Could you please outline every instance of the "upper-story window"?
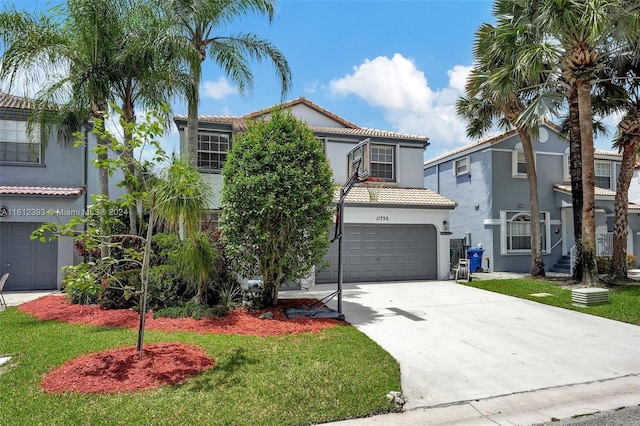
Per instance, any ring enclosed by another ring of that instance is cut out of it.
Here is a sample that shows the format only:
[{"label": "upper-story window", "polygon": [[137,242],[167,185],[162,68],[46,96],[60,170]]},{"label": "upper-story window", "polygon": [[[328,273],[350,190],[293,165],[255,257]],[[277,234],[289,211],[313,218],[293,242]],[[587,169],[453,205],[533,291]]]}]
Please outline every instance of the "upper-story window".
[{"label": "upper-story window", "polygon": [[7,162],[37,164],[41,164],[41,145],[39,141],[39,136],[36,134],[30,138],[27,130],[27,123],[24,121],[4,120],[0,120],[0,162]]},{"label": "upper-story window", "polygon": [[372,177],[378,177],[387,180],[395,180],[395,146],[389,145],[385,145],[371,144],[370,149],[370,163],[369,172]]},{"label": "upper-story window", "polygon": [[454,170],[454,176],[459,176],[466,175],[470,173],[469,166],[469,157],[464,157],[454,161],[453,172]]},{"label": "upper-story window", "polygon": [[[514,148],[512,152],[512,177],[525,178],[527,177],[527,167],[523,149],[522,143],[518,143]],[[534,154],[534,163],[535,161],[535,152]]]},{"label": "upper-story window", "polygon": [[391,145],[370,143],[369,139],[365,139],[352,148],[347,155],[347,170],[348,176],[352,176],[357,168],[359,173],[367,171],[370,176],[384,179],[387,181],[396,181],[396,145]]},{"label": "upper-story window", "polygon": [[228,133],[214,132],[210,132],[199,130],[198,135],[197,164],[199,169],[203,170],[220,171],[223,167],[227,157],[227,154],[230,148],[230,136]]},{"label": "upper-story window", "polygon": [[595,161],[595,186],[601,188],[607,189],[611,189],[611,163],[607,162]]}]

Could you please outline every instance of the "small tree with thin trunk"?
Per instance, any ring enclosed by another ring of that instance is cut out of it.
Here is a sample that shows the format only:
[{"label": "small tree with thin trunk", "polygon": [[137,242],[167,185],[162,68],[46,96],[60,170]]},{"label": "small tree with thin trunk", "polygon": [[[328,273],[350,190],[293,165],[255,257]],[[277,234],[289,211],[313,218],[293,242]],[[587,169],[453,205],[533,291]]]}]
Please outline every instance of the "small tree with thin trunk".
[{"label": "small tree with thin trunk", "polygon": [[309,128],[290,113],[276,112],[269,120],[251,122],[247,131],[235,140],[223,170],[223,183],[221,228],[227,252],[236,271],[244,277],[261,276],[263,284],[261,299],[264,306],[276,305],[280,285],[284,282],[305,277],[313,267],[321,262],[329,243],[327,234],[333,215],[331,207],[333,190],[332,183],[332,172],[321,143]]}]

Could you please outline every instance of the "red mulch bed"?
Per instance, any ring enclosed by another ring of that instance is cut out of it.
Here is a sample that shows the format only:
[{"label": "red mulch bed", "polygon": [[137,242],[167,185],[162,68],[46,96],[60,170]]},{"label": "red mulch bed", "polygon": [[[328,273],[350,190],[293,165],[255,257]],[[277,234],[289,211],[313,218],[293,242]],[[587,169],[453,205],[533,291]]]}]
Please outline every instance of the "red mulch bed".
[{"label": "red mulch bed", "polygon": [[[42,388],[49,393],[77,392],[84,393],[120,393],[144,390],[181,382],[213,366],[213,362],[199,346],[177,343],[144,344],[142,361],[134,347],[118,348],[98,353],[83,355],[68,362],[45,376],[41,383]],[[264,336],[310,332],[316,332],[345,323],[339,320],[302,318],[288,319],[282,310],[287,307],[310,306],[318,302],[314,299],[287,299],[279,301],[276,307],[259,311],[250,311],[243,308],[234,310],[225,317],[204,318],[199,320],[188,318],[153,318],[152,312],[147,315],[145,329],[168,331],[190,331],[200,333],[219,333]],[[51,320],[111,327],[126,327],[138,330],[139,314],[130,310],[103,310],[98,307],[72,304],[58,294],[44,297],[20,305],[18,310],[35,316],[41,320]],[[259,320],[259,316],[269,310],[275,317],[270,320]]]},{"label": "red mulch bed", "polygon": [[[281,299],[276,307],[258,311],[252,311],[242,308],[236,309],[224,317],[214,317],[197,320],[190,318],[160,318],[154,319],[152,313],[148,314],[145,321],[145,330],[176,331],[190,331],[199,333],[228,334],[236,334],[258,336],[272,336],[284,334],[292,334],[308,332],[318,332],[325,329],[334,327],[345,322],[332,319],[319,318],[315,319],[301,318],[288,319],[282,310],[287,307],[302,306],[310,306],[318,301],[314,299]],[[96,306],[77,305],[68,302],[65,298],[57,295],[43,297],[20,305],[18,309],[23,312],[36,316],[39,320],[51,320],[111,327],[125,327],[137,330],[139,323],[139,314],[131,310],[103,310]],[[260,320],[259,316],[267,311],[272,312],[275,317],[271,320]]]},{"label": "red mulch bed", "polygon": [[83,355],[72,360],[47,374],[41,382],[41,386],[47,393],[63,393],[67,392],[113,394],[150,389],[183,382],[184,380],[210,368],[215,364],[199,346],[177,343],[156,343],[144,345],[143,356],[141,360],[135,347],[117,348],[102,352]]}]

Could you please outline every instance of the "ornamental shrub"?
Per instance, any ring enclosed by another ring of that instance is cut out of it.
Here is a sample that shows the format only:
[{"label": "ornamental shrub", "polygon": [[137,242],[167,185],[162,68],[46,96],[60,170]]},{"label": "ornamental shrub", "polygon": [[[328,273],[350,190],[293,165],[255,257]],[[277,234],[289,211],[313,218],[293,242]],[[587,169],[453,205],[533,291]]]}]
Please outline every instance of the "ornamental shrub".
[{"label": "ornamental shrub", "polygon": [[228,155],[223,171],[223,179],[221,227],[222,236],[226,244],[225,249],[235,271],[245,277],[261,276],[264,287],[262,302],[266,305],[275,305],[282,282],[303,278],[316,265],[321,263],[329,244],[327,233],[333,217],[332,202],[333,192],[332,171],[325,153],[323,144],[309,127],[291,114],[275,111],[268,120],[258,120],[248,123],[248,130],[236,139]]},{"label": "ornamental shrub", "polygon": [[103,309],[129,309],[137,306],[139,301],[139,293],[141,289],[140,273],[140,269],[132,269],[132,270],[116,272],[103,278],[101,290],[97,301],[99,306]]},{"label": "ornamental shrub", "polygon": [[64,275],[62,281],[62,288],[66,293],[66,298],[72,303],[76,304],[89,305],[97,303],[100,291],[102,288],[95,273],[93,272],[91,263],[81,263],[73,266],[66,266],[62,268]]},{"label": "ornamental shrub", "polygon": [[190,296],[186,294],[186,286],[183,281],[179,279],[178,274],[175,267],[171,265],[160,265],[150,267],[148,273],[147,302],[147,309],[155,311],[170,307],[178,307],[185,304],[185,298]]}]

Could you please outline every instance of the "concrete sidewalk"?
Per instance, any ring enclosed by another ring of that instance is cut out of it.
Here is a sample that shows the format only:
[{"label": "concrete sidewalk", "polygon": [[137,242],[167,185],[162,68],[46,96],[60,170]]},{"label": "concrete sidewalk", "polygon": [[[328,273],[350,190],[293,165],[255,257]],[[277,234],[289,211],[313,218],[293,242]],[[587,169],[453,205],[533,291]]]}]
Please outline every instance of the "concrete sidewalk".
[{"label": "concrete sidewalk", "polygon": [[[45,296],[60,292],[57,290],[45,290],[43,291],[4,291],[3,295],[8,307],[17,306],[23,303]],[[0,311],[5,308],[0,307]]]},{"label": "concrete sidewalk", "polygon": [[[392,354],[399,362],[401,369],[402,391],[408,400],[403,413],[337,423],[347,425],[390,425],[396,424],[445,425],[532,424],[640,403],[640,327],[477,289],[451,282],[439,281],[353,285],[345,285],[343,293],[343,309],[346,319]],[[282,297],[321,297],[335,290],[335,285],[320,285],[307,292],[281,292]],[[336,309],[336,299],[328,304]]]}]

